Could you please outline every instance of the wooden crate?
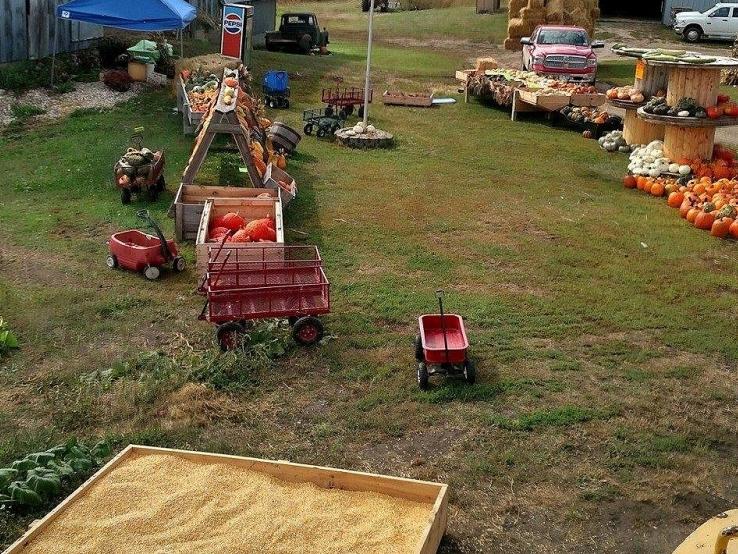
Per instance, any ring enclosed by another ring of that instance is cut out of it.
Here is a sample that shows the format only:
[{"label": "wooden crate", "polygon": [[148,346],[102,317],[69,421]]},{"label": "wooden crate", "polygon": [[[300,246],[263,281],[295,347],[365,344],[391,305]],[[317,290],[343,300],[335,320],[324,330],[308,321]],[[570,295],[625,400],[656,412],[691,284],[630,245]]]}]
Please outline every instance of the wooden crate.
[{"label": "wooden crate", "polygon": [[522,89],[518,89],[519,93],[519,99],[528,104],[536,107],[544,111],[556,111],[570,104],[570,96],[561,94],[539,94],[536,92]]},{"label": "wooden crate", "polygon": [[177,100],[183,119],[183,133],[186,135],[192,135],[200,124],[205,113],[203,112],[192,111],[184,82],[181,78],[177,78]]},{"label": "wooden crate", "polygon": [[[247,220],[260,219],[271,215],[275,222],[277,243],[284,244],[284,235],[282,205],[279,198],[231,198],[211,199],[205,201],[195,243],[196,255],[196,265],[199,277],[204,275],[207,270],[207,265],[209,260],[208,247],[218,247],[217,243],[207,241],[210,222],[213,218],[232,212],[236,212]],[[258,243],[228,243],[228,249],[247,249]]]},{"label": "wooden crate", "polygon": [[267,193],[276,198],[280,198],[280,189],[264,188],[248,188],[224,186],[210,186],[181,184],[170,208],[169,215],[175,218],[175,225],[176,239],[180,241],[196,239],[205,201],[209,198],[254,198],[260,195]]},{"label": "wooden crate", "polygon": [[570,98],[570,103],[572,106],[583,107],[598,107],[604,104],[607,100],[606,95],[598,93],[573,93]]},{"label": "wooden crate", "polygon": [[[270,163],[269,163],[263,177],[263,183],[266,188],[279,190],[281,199],[285,206],[289,204],[295,197],[297,193],[296,181],[285,171]],[[287,186],[280,185],[280,182],[287,183]]]},{"label": "wooden crate", "polygon": [[385,105],[391,105],[417,107],[431,107],[433,104],[433,95],[421,93],[419,94],[415,93],[410,95],[408,94],[396,91],[384,91],[382,100]]},{"label": "wooden crate", "polygon": [[4,554],[19,554],[35,538],[42,536],[46,528],[69,507],[84,496],[95,485],[128,459],[138,456],[156,454],[174,455],[195,463],[221,463],[265,474],[284,481],[294,483],[312,483],[320,488],[379,493],[392,497],[430,505],[430,514],[425,528],[412,554],[435,554],[447,527],[448,497],[448,486],[444,484],[333,468],[278,461],[210,453],[134,445],[129,445],[43,518],[36,523],[19,539],[8,548]]},{"label": "wooden crate", "polygon": [[455,73],[455,78],[463,84],[467,83],[468,80],[471,75],[475,74],[476,70],[474,69],[468,69],[466,70],[457,70]]}]

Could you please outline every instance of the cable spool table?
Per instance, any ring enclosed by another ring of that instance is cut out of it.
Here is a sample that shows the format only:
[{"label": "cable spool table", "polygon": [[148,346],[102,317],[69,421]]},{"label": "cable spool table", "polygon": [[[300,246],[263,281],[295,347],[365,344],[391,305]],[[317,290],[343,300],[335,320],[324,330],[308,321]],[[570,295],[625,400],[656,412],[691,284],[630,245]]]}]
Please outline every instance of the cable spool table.
[{"label": "cable spool table", "polygon": [[[681,98],[692,98],[701,106],[706,107],[716,105],[722,69],[738,67],[738,60],[722,57],[711,63],[700,64],[672,61],[643,60],[647,68],[666,70],[668,80],[666,101],[669,106],[675,106]],[[714,143],[715,129],[719,126],[738,125],[738,119],[732,118],[713,119],[690,117],[685,118],[647,114],[641,108],[635,113],[645,122],[664,125],[664,155],[672,160],[687,159],[711,159]]]},{"label": "cable spool table", "polygon": [[[634,145],[647,144],[655,140],[663,140],[665,133],[665,125],[659,122],[647,121],[638,117],[637,110],[643,103],[638,104],[629,101],[609,99],[609,103],[614,106],[625,110],[623,133],[623,137],[628,145]],[[656,95],[656,92],[667,90],[667,70],[663,67],[646,65],[640,60],[638,63],[643,65],[637,68],[634,84],[634,88],[640,91],[647,98]]]}]

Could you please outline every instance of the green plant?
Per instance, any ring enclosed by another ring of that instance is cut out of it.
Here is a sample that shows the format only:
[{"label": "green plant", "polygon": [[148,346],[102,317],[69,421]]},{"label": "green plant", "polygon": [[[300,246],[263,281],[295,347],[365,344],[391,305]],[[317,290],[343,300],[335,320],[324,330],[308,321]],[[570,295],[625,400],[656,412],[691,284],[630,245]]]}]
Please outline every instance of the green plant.
[{"label": "green plant", "polygon": [[84,475],[110,455],[111,451],[110,446],[102,440],[90,448],[72,438],[67,443],[53,447],[45,451],[32,453],[11,463],[9,467],[0,468],[0,508],[24,508],[38,506],[60,493],[63,480],[79,475]]},{"label": "green plant", "polygon": [[25,120],[37,115],[45,114],[45,110],[36,106],[27,104],[13,104],[11,107],[11,112],[15,118],[21,120]]},{"label": "green plant", "polygon": [[0,317],[0,355],[5,354],[8,350],[18,348],[19,346],[16,336],[13,333],[8,327],[7,323]]}]

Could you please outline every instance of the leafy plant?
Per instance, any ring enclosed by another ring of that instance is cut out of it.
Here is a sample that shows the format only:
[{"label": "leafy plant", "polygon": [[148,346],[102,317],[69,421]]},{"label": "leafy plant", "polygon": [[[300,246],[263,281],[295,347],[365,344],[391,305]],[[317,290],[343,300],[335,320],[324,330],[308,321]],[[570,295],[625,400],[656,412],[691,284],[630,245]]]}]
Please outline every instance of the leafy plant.
[{"label": "leafy plant", "polygon": [[0,317],[0,355],[5,353],[11,349],[18,348],[19,346],[16,336],[9,329],[6,322]]},{"label": "leafy plant", "polygon": [[11,112],[15,118],[22,120],[28,119],[31,117],[45,113],[45,110],[36,106],[27,104],[13,104],[11,107]]},{"label": "leafy plant", "polygon": [[23,458],[12,462],[9,467],[0,468],[0,505],[2,509],[39,506],[45,501],[54,497],[61,492],[63,482],[80,474],[85,474],[111,454],[110,446],[104,440],[89,448],[75,439],[72,439],[65,444],[53,447],[45,451],[28,454]]}]

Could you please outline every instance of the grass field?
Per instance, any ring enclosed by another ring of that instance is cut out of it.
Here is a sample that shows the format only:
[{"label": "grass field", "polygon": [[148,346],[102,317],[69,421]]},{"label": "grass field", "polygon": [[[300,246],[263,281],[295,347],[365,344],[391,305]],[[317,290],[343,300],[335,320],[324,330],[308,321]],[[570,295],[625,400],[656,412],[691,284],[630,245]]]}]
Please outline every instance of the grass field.
[{"label": "grass field", "polygon": [[[262,328],[248,353],[219,354],[213,346],[213,328],[196,320],[201,305],[192,271],[148,283],[138,275],[105,269],[106,239],[113,231],[137,225],[135,209],[146,205],[121,206],[109,173],[133,126],[144,125],[147,144],[166,148],[169,192],[149,208],[171,236],[174,226],[165,214],[191,148],[167,92],[151,92],[106,113],[83,111],[58,123],[6,133],[0,141],[0,314],[18,335],[23,348],[0,361],[0,464],[73,435],[89,441],[106,436],[117,449],[131,442],[215,451],[372,471],[450,483],[450,521],[442,552],[667,553],[702,520],[737,503],[735,422],[736,306],[736,245],[690,228],[663,202],[622,188],[626,157],[604,154],[595,143],[531,117],[513,124],[506,113],[471,102],[429,110],[372,106],[371,121],[397,135],[397,147],[385,152],[356,152],[306,136],[288,167],[299,183],[299,196],[285,212],[288,242],[319,245],[332,283],[333,314],[325,319],[330,336],[320,348],[294,348],[283,327]],[[382,15],[374,71],[375,93],[388,86],[453,93],[453,71],[463,66],[465,55],[451,48],[449,39],[481,41],[488,21],[501,33],[497,16],[476,19],[466,7]],[[354,2],[321,2],[298,6],[315,11],[334,36],[332,57],[306,57],[256,52],[255,74],[280,66],[292,72],[293,109],[269,115],[299,127],[301,109],[318,105],[319,89],[340,75],[346,84],[359,84],[364,60],[361,18]],[[465,316],[479,377],[475,386],[439,379],[427,394],[416,389],[412,344],[419,314],[435,310],[435,288],[447,290],[447,308]],[[19,516],[0,512],[0,546],[12,540],[46,508]],[[237,159],[225,154],[210,157],[202,178],[225,181],[236,179]],[[428,32],[447,42],[443,48],[418,48],[413,42]],[[184,245],[185,257],[194,266],[193,247]]]}]

